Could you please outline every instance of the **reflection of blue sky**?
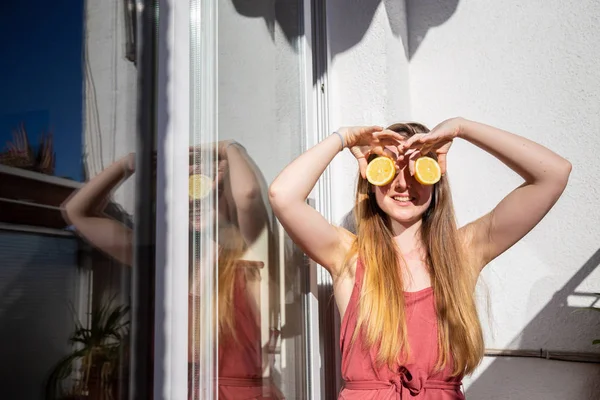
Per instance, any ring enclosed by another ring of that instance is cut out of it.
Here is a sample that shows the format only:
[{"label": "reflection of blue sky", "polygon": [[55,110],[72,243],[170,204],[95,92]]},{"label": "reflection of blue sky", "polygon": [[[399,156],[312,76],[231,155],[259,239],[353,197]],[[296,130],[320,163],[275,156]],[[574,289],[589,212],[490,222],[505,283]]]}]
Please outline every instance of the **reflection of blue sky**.
[{"label": "reflection of blue sky", "polygon": [[56,175],[69,177],[79,180],[83,179],[81,167],[83,128],[82,122],[83,104],[82,56],[83,24],[83,1],[53,2],[42,0],[0,0],[0,37],[2,53],[0,60],[0,149],[4,148],[6,141],[12,139],[12,131],[23,121],[33,144],[37,144],[41,133],[49,130],[53,132],[56,157]]}]

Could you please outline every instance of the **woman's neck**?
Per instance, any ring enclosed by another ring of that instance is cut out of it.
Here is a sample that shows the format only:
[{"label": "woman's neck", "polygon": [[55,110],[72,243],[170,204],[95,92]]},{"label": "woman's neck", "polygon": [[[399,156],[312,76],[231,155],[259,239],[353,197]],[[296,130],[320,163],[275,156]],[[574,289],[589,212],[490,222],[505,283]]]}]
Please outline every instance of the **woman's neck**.
[{"label": "woman's neck", "polygon": [[394,236],[394,240],[403,253],[409,253],[418,250],[422,247],[422,242],[420,234],[420,230],[422,225],[422,220],[421,219],[410,223],[402,223],[392,220],[392,228]]}]

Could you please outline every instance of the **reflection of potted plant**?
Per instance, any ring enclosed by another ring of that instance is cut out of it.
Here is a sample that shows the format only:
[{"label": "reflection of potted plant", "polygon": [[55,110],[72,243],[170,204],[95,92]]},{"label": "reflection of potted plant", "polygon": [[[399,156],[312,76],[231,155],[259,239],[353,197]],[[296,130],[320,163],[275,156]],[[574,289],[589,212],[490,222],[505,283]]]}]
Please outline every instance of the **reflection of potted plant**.
[{"label": "reflection of potted plant", "polygon": [[129,307],[123,305],[112,307],[112,301],[92,311],[90,328],[84,327],[80,321],[76,321],[76,328],[69,340],[77,349],[59,361],[52,370],[46,385],[46,400],[100,399],[106,400],[115,398],[113,394],[118,387],[121,367],[127,365],[129,342],[129,320],[125,318],[129,312]]}]

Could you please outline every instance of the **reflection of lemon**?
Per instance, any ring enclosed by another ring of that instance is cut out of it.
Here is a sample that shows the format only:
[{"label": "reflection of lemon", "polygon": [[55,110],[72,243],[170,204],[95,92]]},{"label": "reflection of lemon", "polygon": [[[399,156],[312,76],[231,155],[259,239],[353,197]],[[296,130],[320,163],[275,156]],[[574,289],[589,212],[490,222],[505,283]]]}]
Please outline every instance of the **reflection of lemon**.
[{"label": "reflection of lemon", "polygon": [[441,169],[437,161],[432,158],[428,157],[419,157],[415,162],[415,172],[414,176],[416,180],[420,183],[424,185],[432,185],[438,182],[441,178]]},{"label": "reflection of lemon", "polygon": [[208,177],[204,175],[200,174],[189,175],[189,195],[191,199],[196,200],[202,199],[208,196],[212,189],[212,180]]},{"label": "reflection of lemon", "polygon": [[366,171],[366,177],[368,181],[372,184],[376,186],[383,186],[388,184],[394,179],[396,171],[395,168],[394,161],[388,157],[384,156],[379,156],[371,161],[368,165]]}]

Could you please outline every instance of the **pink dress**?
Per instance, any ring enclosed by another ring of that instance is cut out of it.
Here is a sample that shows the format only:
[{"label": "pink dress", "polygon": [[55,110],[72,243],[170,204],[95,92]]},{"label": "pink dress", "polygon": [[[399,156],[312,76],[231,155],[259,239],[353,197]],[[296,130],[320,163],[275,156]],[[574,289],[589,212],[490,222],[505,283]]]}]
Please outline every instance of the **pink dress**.
[{"label": "pink dress", "polygon": [[337,398],[349,400],[398,400],[402,399],[425,400],[465,400],[461,388],[461,377],[451,377],[452,367],[449,362],[443,371],[437,373],[433,370],[437,359],[437,323],[433,288],[428,288],[415,292],[405,292],[408,338],[410,344],[411,354],[409,362],[402,366],[398,365],[391,369],[386,365],[378,368],[375,365],[376,349],[364,349],[362,336],[358,335],[355,342],[350,344],[357,321],[358,301],[364,274],[364,267],[359,260],[356,268],[355,283],[347,309],[342,321],[340,340],[342,359],[342,376],[346,384]]},{"label": "pink dress", "polygon": [[[269,377],[263,377],[263,357],[260,327],[257,322],[258,318],[255,311],[248,300],[246,290],[246,278],[241,268],[236,275],[233,297],[234,305],[234,318],[237,340],[225,337],[220,340],[218,350],[218,400],[281,400],[285,398]],[[192,399],[192,385],[198,386],[198,372],[196,368],[194,375],[190,364],[188,398]],[[193,297],[190,295],[190,313],[193,308]]]}]

